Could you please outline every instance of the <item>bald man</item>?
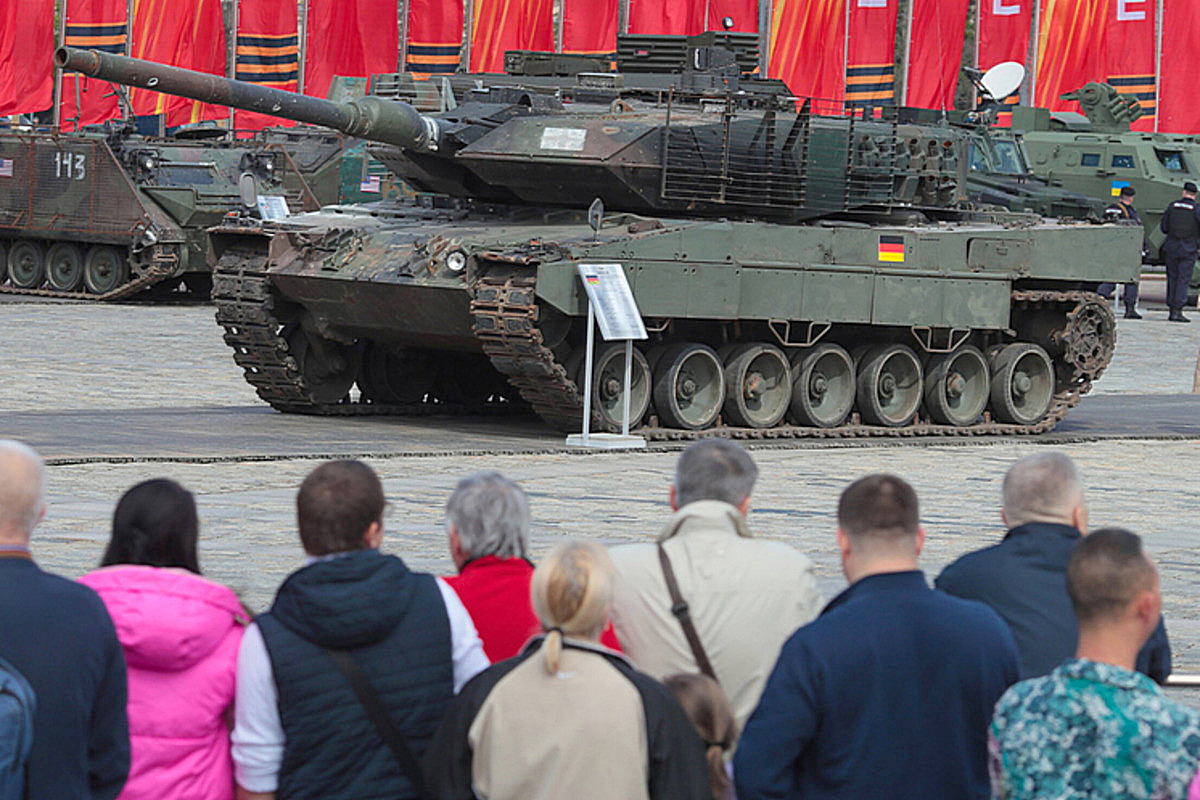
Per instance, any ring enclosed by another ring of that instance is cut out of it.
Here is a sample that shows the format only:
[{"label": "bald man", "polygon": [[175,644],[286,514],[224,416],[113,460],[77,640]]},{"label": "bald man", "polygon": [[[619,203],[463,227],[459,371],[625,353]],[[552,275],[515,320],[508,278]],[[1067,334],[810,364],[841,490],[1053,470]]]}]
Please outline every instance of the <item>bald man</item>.
[{"label": "bald man", "polygon": [[124,658],[111,620],[100,598],[86,586],[42,571],[34,561],[30,547],[32,532],[45,515],[43,464],[35,452],[19,442],[0,439],[0,610],[0,655],[24,675],[36,694],[33,747],[27,765],[28,797],[49,800],[110,800],[120,794],[129,770],[130,749],[126,711],[126,674]]},{"label": "bald man", "polygon": [[[1019,650],[1021,680],[1045,675],[1074,654],[1079,630],[1067,591],[1066,573],[1072,547],[1088,532],[1088,511],[1078,470],[1070,458],[1058,452],[1043,452],[1017,460],[1007,473],[1003,481],[1001,517],[1008,531],[1000,543],[965,555],[944,569],[935,582],[936,587],[954,596],[986,602],[1008,623]],[[1137,669],[1161,684],[1171,672],[1171,651],[1162,619],[1138,655]]]}]

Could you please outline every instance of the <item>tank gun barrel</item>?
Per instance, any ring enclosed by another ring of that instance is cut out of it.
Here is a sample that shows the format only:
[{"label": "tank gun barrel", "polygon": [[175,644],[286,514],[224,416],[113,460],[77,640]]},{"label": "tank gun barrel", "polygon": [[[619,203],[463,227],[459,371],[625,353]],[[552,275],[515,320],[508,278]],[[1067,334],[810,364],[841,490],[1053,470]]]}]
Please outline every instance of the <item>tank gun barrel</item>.
[{"label": "tank gun barrel", "polygon": [[55,60],[59,67],[118,84],[150,90],[194,100],[331,128],[355,137],[414,150],[437,150],[440,133],[438,122],[404,102],[372,97],[363,98],[347,103],[339,103],[139,59],[92,50],[62,47],[56,51]]}]

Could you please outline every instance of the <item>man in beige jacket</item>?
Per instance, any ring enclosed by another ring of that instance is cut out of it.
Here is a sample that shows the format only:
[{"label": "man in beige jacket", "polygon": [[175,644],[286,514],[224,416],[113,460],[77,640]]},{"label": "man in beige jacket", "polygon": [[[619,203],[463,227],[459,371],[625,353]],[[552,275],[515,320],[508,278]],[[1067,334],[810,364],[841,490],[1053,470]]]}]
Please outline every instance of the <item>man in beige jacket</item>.
[{"label": "man in beige jacket", "polygon": [[784,543],[753,539],[746,518],[758,469],[744,449],[730,440],[710,439],[692,444],[679,458],[669,500],[674,513],[653,543],[622,545],[610,549],[618,574],[613,604],[613,622],[622,647],[638,668],[659,679],[673,674],[703,672],[676,613],[658,551],[659,543],[667,556],[690,622],[716,677],[730,699],[740,727],[756,705],[785,639],[817,615],[821,603],[809,559]]}]

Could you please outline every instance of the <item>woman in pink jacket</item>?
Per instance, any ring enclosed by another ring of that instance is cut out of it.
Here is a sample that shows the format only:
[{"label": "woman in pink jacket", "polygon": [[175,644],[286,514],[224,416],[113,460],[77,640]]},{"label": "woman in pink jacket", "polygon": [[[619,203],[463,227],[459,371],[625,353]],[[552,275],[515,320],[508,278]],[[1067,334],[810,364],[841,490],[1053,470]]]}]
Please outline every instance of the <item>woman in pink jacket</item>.
[{"label": "woman in pink jacket", "polygon": [[171,480],[156,479],[133,486],[120,500],[114,513],[112,537],[99,568],[80,579],[99,594],[113,619],[128,665],[128,713],[132,755],[130,775],[118,800],[232,800],[234,793],[229,724],[234,696],[237,651],[248,615],[232,590],[200,576],[197,552],[198,521],[194,499],[186,489]]}]

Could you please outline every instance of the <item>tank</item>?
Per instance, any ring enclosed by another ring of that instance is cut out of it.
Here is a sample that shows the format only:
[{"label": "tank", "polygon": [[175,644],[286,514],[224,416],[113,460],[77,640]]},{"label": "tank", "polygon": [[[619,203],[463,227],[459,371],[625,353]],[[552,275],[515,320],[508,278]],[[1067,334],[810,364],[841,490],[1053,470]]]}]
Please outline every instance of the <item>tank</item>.
[{"label": "tank", "polygon": [[423,195],[418,203],[331,207],[278,222],[231,220],[213,235],[216,314],[237,363],[262,398],[280,411],[334,415],[533,411],[554,428],[577,431],[582,424],[582,386],[592,381],[594,429],[618,429],[625,386],[623,343],[600,343],[591,377],[582,368],[587,311],[579,264],[619,264],[628,278],[650,336],[634,348],[629,386],[633,428],[649,438],[951,435],[1042,432],[1052,429],[1110,363],[1116,326],[1109,306],[1089,290],[1096,282],[1133,280],[1142,233],[1136,227],[973,210],[965,195],[967,135],[952,126],[908,123],[869,112],[821,117],[790,97],[746,91],[731,73],[687,74],[653,101],[592,89],[587,101],[508,86],[469,92],[453,110],[430,114],[378,97],[333,104],[105,54],[62,49],[59,64],[110,80],[333,126],[378,143],[372,154]]},{"label": "tank", "polygon": [[[1052,112],[1043,108],[1019,107],[1013,108],[1012,128],[1022,131],[1033,172],[1072,191],[1116,202],[1121,186],[1129,185],[1136,189],[1135,203],[1144,223],[1148,262],[1164,263],[1159,250],[1165,238],[1158,227],[1165,208],[1180,197],[1184,181],[1200,182],[1200,136],[1131,131],[1131,124],[1143,114],[1135,97],[1121,94],[1109,84],[1089,83],[1078,90],[1062,95],[1063,99],[1078,101],[1081,112]],[[1200,270],[1192,277],[1193,292],[1200,283]]]},{"label": "tank", "polygon": [[206,229],[240,206],[239,179],[251,174],[260,193],[283,195],[293,210],[313,209],[342,199],[361,200],[365,153],[346,149],[356,144],[340,134],[318,129],[272,129],[246,139],[230,139],[223,129],[201,126],[188,128],[171,138],[144,137],[126,123],[113,123],[73,133],[0,127],[0,292],[102,300],[126,298],[148,289],[171,290],[183,283],[192,291],[206,295],[211,282]]}]

